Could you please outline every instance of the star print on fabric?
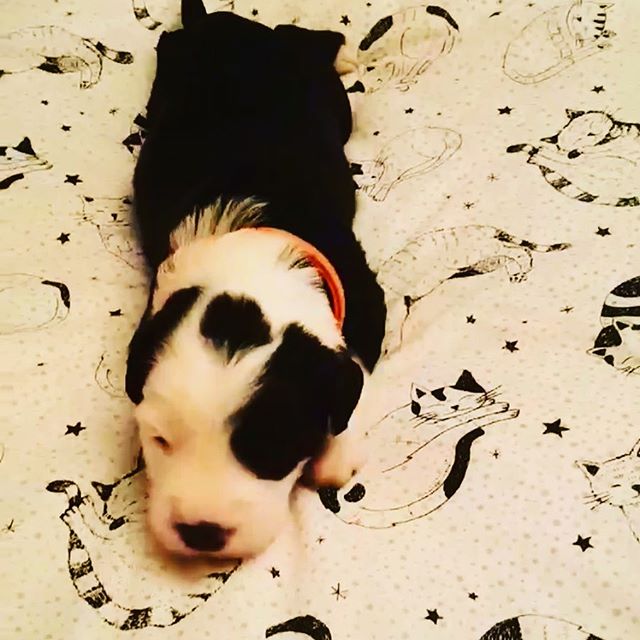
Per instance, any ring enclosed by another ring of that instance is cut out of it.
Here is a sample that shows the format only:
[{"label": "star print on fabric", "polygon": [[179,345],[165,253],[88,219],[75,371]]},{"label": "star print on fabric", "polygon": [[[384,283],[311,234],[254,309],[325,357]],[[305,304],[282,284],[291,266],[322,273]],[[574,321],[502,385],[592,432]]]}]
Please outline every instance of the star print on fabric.
[{"label": "star print on fabric", "polygon": [[560,311],[564,313],[569,313],[575,308],[572,306],[564,306]]},{"label": "star print on fabric", "polygon": [[596,85],[590,90],[595,93],[600,93],[606,90],[604,88],[602,85]]},{"label": "star print on fabric", "polygon": [[346,26],[347,24],[348,26],[351,22],[348,16],[347,15],[343,15],[340,20],[341,23]]},{"label": "star print on fabric", "polygon": [[608,227],[606,228],[598,227],[597,231],[594,233],[602,237],[611,235],[610,231]]},{"label": "star print on fabric", "polygon": [[71,130],[71,126],[67,125],[62,125],[61,128],[61,130],[67,132]]},{"label": "star print on fabric", "polygon": [[342,590],[340,583],[336,583],[338,584],[334,587],[332,587],[332,594],[330,595],[336,596],[336,600],[339,601],[342,597],[342,599],[346,599],[346,597],[347,591]]},{"label": "star print on fabric", "polygon": [[43,362],[39,362],[38,364],[37,362],[37,367],[41,367],[44,366],[45,363]]},{"label": "star print on fabric", "polygon": [[414,111],[414,109],[410,107],[406,109],[405,108],[405,113],[408,114],[412,114]]},{"label": "star print on fabric", "polygon": [[373,134],[373,136],[378,136],[380,132],[378,131],[374,131]]},{"label": "star print on fabric", "polygon": [[254,8],[251,12],[252,16],[257,16],[259,12],[258,11],[258,10]]},{"label": "star print on fabric", "polygon": [[594,548],[590,541],[592,536],[584,537],[584,538],[579,534],[576,541],[571,546],[579,546],[583,553],[590,548]]},{"label": "star print on fabric", "polygon": [[469,324],[473,324],[476,322],[476,318],[472,315],[468,315],[470,316],[466,316],[466,322]]},{"label": "star print on fabric", "polygon": [[520,350],[517,346],[518,341],[514,341],[505,341],[505,346],[502,348],[507,350],[510,352],[514,352]]},{"label": "star print on fabric", "polygon": [[437,625],[439,619],[440,620],[444,618],[438,614],[437,608],[436,610],[427,610],[428,614],[425,618],[426,620],[430,620],[432,622]]},{"label": "star print on fabric", "polygon": [[561,418],[549,423],[543,423],[545,430],[542,434],[555,434],[562,438],[562,431],[567,431],[570,429],[561,426]]},{"label": "star print on fabric", "polygon": [[478,599],[478,595],[474,592],[472,592],[468,594],[469,599],[475,600]]},{"label": "star print on fabric", "polygon": [[464,202],[463,205],[466,210],[468,210],[472,208],[475,204],[474,202]]},{"label": "star print on fabric", "polygon": [[271,574],[274,579],[278,577],[280,577],[280,571],[278,570],[274,567],[272,567],[270,571]]},{"label": "star print on fabric", "polygon": [[121,309],[118,308],[118,309],[111,311],[110,309],[109,314],[112,317],[119,317],[123,315]]},{"label": "star print on fabric", "polygon": [[48,100],[44,99],[46,100],[41,100],[41,104],[47,106],[49,104]]},{"label": "star print on fabric", "polygon": [[503,115],[505,114],[510,115],[513,109],[511,107],[507,106],[503,107],[498,109],[499,114]]},{"label": "star print on fabric", "polygon": [[76,436],[77,437],[80,433],[81,431],[86,429],[87,428],[81,426],[81,422],[78,422],[74,425],[67,425],[66,428],[67,429],[65,435],[68,435],[72,434]]},{"label": "star print on fabric", "polygon": [[64,244],[70,241],[70,234],[68,233],[60,233],[60,235],[55,239],[58,241],[62,244]]},{"label": "star print on fabric", "polygon": [[493,451],[491,455],[496,459],[498,459],[500,456],[500,451],[496,449],[496,450]]},{"label": "star print on fabric", "polygon": [[320,536],[320,537],[317,538],[316,541],[318,544],[322,544],[325,540],[325,538]]},{"label": "star print on fabric", "polygon": [[77,185],[79,182],[83,182],[82,181],[77,173],[72,175],[66,174],[65,183],[69,183],[75,185]]},{"label": "star print on fabric", "polygon": [[14,519],[11,519],[9,523],[3,527],[3,532],[10,533],[14,533],[15,531],[15,523]]},{"label": "star print on fabric", "polygon": [[109,114],[112,115],[116,114],[118,112],[118,108],[114,108],[116,107],[109,109]]},{"label": "star print on fabric", "polygon": [[488,181],[495,181],[499,178],[493,173],[492,173],[487,177]]}]

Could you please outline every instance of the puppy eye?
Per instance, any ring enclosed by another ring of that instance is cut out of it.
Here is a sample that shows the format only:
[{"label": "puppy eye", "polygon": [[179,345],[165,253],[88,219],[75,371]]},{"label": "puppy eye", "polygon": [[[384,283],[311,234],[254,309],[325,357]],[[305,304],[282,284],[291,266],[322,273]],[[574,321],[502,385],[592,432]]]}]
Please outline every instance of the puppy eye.
[{"label": "puppy eye", "polygon": [[164,437],[160,436],[154,436],[153,438],[153,442],[161,448],[164,452],[167,452],[171,449],[170,444]]}]

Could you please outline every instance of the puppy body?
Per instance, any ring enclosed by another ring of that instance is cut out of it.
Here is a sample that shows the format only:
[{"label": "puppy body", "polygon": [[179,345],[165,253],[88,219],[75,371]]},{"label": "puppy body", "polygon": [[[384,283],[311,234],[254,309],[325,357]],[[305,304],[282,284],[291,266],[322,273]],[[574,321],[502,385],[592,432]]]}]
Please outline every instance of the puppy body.
[{"label": "puppy body", "polygon": [[[372,369],[379,356],[385,321],[384,296],[351,229],[355,208],[354,186],[343,149],[351,129],[350,105],[333,65],[345,41],[338,33],[308,31],[289,26],[273,30],[224,12],[206,16],[199,1],[183,1],[184,30],[162,35],[158,45],[158,69],[148,106],[149,129],[134,176],[136,217],[142,246],[154,276],[148,306],[131,343],[127,369],[127,392],[134,403],[150,484],[150,525],[160,542],[170,551],[240,557],[256,554],[268,546],[286,521],[290,492],[308,462],[315,483],[346,483],[357,463],[352,421],[362,388],[364,372]],[[313,246],[331,262],[343,287],[347,314],[342,328],[332,313],[332,293],[297,237]],[[263,226],[286,232],[265,233]]]}]

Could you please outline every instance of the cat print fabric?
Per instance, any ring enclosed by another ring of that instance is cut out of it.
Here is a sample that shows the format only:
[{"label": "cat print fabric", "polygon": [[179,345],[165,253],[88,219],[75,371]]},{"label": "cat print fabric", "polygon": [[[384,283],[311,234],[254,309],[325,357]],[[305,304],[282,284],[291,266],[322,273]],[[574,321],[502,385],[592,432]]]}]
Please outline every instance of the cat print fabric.
[{"label": "cat print fabric", "polygon": [[148,486],[124,381],[128,342],[146,305],[148,279],[132,222],[132,171],[146,135],[146,107],[161,33],[180,28],[180,0],[67,0],[60,2],[22,1],[5,13],[0,31],[0,239],[0,327],[3,422],[0,432],[0,637],[69,640],[217,638],[245,640],[630,640],[640,633],[640,465],[640,98],[636,62],[640,57],[640,3],[629,0],[363,0],[327,3],[207,0],[207,11],[230,11],[270,26],[285,24],[342,32],[356,68],[340,78],[356,115],[346,149],[358,201],[355,228],[384,292],[389,312],[383,356],[364,389],[360,416],[364,465],[341,489],[297,488],[291,499],[292,521],[271,549],[257,558],[221,564],[178,562],[157,552],[146,527]]}]

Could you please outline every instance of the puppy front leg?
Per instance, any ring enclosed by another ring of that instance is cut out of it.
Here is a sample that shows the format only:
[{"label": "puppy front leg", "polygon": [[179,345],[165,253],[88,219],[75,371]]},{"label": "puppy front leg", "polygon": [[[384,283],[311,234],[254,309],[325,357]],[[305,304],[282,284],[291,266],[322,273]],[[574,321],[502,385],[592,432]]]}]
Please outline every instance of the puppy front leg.
[{"label": "puppy front leg", "polygon": [[309,463],[307,480],[313,487],[322,487],[341,488],[348,483],[364,464],[365,460],[363,449],[364,442],[362,436],[354,428],[350,427],[337,436],[330,437],[325,450],[315,459]]}]

